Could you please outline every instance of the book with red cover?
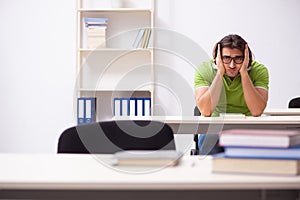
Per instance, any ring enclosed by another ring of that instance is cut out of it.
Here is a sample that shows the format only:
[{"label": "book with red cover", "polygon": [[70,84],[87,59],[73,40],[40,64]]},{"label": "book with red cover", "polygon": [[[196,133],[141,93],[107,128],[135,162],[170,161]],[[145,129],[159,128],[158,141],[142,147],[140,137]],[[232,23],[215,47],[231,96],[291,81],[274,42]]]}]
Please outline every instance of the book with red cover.
[{"label": "book with red cover", "polygon": [[268,147],[287,148],[293,146],[300,145],[300,130],[270,130],[250,129],[234,129],[222,131],[220,137],[219,142],[220,146],[236,146],[243,147],[241,146],[254,147]]}]

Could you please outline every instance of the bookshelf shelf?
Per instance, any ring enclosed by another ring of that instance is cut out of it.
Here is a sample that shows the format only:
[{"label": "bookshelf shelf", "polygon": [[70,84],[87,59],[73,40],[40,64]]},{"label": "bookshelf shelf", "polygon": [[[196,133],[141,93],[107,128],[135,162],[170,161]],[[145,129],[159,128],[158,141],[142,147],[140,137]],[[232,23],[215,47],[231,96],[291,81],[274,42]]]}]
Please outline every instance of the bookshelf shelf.
[{"label": "bookshelf shelf", "polygon": [[[154,71],[153,67],[154,59],[153,39],[149,40],[154,36],[147,36],[147,42],[143,41],[143,37],[138,37],[142,29],[146,33],[146,29],[150,28],[151,31],[154,26],[154,0],[133,0],[127,1],[126,7],[118,8],[111,7],[110,1],[106,0],[99,1],[93,0],[77,0],[77,70],[76,93],[76,98],[85,97],[96,97],[96,117],[97,121],[113,117],[113,99],[126,97],[143,98],[151,98],[151,108],[153,108],[154,78]],[[105,33],[105,41],[92,46],[95,48],[90,48],[92,33],[100,27],[104,27]],[[107,19],[105,24],[95,25],[93,24],[87,25],[87,19]],[[140,41],[137,45],[136,41]]]},{"label": "bookshelf shelf", "polygon": [[152,9],[141,9],[125,8],[106,8],[104,9],[79,9],[78,12],[83,12],[81,13],[88,12],[86,13],[91,12],[101,12],[110,13],[127,12],[146,12],[151,13],[152,11]]},{"label": "bookshelf shelf", "polygon": [[90,49],[86,49],[80,48],[79,51],[82,52],[91,52],[89,53],[94,52],[130,52],[128,51],[132,52],[136,51],[149,52],[149,53],[154,50],[153,49],[152,47],[147,47],[149,48],[136,48],[126,49],[110,48],[104,48]]},{"label": "bookshelf shelf", "polygon": [[[94,93],[101,92],[112,92],[110,91],[119,92],[127,92],[129,93],[133,91],[131,90],[121,89],[115,90],[107,88],[108,89],[103,89],[93,88],[95,89],[89,88],[79,88],[79,91],[84,92],[96,92]],[[150,88],[146,89],[148,88],[140,88],[142,89],[138,88],[140,89],[135,89],[134,92],[151,92]]]}]

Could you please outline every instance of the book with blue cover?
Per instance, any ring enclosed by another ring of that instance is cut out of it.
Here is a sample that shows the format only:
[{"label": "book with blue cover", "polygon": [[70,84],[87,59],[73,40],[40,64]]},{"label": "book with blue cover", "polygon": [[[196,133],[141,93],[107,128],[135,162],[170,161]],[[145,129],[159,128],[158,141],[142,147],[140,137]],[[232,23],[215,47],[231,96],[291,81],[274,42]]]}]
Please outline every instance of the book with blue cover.
[{"label": "book with blue cover", "polygon": [[261,148],[255,147],[257,148],[251,147],[224,147],[225,151],[224,152],[226,157],[230,157],[249,158],[258,158],[273,159],[271,158],[278,159],[300,159],[300,146],[294,146],[296,147],[284,148]]}]

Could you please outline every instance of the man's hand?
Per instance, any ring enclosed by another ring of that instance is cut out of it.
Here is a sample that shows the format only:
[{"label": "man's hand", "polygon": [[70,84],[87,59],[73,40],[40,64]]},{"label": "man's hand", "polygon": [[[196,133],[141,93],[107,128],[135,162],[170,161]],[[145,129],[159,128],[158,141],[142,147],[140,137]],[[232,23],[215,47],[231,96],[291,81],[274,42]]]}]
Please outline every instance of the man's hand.
[{"label": "man's hand", "polygon": [[252,80],[251,80],[247,70],[249,63],[249,53],[248,46],[246,43],[245,47],[244,56],[244,60],[240,69],[240,72],[242,81],[242,85],[244,93],[244,97],[247,105],[253,117],[254,116],[260,116],[263,112],[267,104],[268,96],[268,91],[262,88],[256,88],[253,84]]},{"label": "man's hand", "polygon": [[249,55],[248,44],[245,45],[244,56],[244,60],[241,67],[239,72],[241,73],[239,74],[246,73],[247,73],[247,71],[249,63]]},{"label": "man's hand", "polygon": [[219,72],[221,76],[223,76],[225,72],[225,68],[223,63],[221,55],[221,50],[220,45],[219,43],[217,48],[218,48],[216,60],[216,62],[218,69]]}]

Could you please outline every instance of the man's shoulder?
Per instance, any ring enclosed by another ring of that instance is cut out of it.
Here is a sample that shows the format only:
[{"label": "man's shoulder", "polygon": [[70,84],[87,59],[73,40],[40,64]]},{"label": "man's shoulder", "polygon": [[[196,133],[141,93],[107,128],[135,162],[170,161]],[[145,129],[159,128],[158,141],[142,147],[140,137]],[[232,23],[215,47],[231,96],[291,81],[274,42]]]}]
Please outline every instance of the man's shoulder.
[{"label": "man's shoulder", "polygon": [[201,66],[210,68],[214,67],[215,64],[214,64],[213,60],[209,60],[209,61],[202,62],[200,65],[201,68]]},{"label": "man's shoulder", "polygon": [[252,61],[251,66],[251,70],[256,70],[267,69],[264,64],[262,64],[256,61]]},{"label": "man's shoulder", "polygon": [[206,61],[202,63],[198,66],[198,71],[201,73],[205,72],[206,73],[215,71],[217,68],[217,67],[211,59],[210,61]]},{"label": "man's shoulder", "polygon": [[268,75],[268,71],[267,67],[264,67],[266,66],[256,61],[252,61],[251,67],[249,71],[249,75],[252,77],[260,76],[262,75],[267,77]]},{"label": "man's shoulder", "polygon": [[217,70],[216,69],[214,62],[212,60],[201,63],[199,66],[198,66],[194,77],[195,87],[196,88],[202,86],[207,86],[211,84],[215,76]]}]

